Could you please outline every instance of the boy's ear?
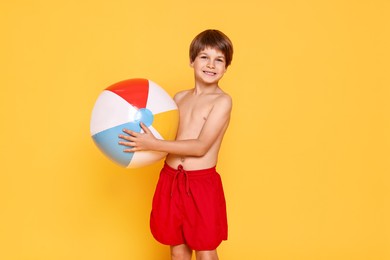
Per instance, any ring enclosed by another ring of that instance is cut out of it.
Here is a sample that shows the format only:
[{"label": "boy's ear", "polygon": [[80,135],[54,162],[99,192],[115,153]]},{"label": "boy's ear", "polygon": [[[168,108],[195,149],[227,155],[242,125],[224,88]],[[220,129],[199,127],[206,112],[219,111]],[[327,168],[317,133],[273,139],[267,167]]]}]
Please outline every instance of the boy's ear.
[{"label": "boy's ear", "polygon": [[191,60],[189,64],[192,69],[193,67],[194,62],[192,61]]}]

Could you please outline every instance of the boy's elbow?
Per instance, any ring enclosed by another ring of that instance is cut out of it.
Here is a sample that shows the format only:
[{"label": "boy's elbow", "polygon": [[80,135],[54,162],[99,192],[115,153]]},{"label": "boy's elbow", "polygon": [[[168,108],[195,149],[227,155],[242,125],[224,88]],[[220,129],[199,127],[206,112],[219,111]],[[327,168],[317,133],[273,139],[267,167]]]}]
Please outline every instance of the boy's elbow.
[{"label": "boy's elbow", "polygon": [[202,157],[203,156],[207,153],[208,149],[208,147],[204,146],[199,147],[198,149],[194,150],[194,156],[198,157]]},{"label": "boy's elbow", "polygon": [[199,150],[194,151],[194,156],[197,157],[201,157],[205,155],[206,153],[204,151],[199,149]]}]

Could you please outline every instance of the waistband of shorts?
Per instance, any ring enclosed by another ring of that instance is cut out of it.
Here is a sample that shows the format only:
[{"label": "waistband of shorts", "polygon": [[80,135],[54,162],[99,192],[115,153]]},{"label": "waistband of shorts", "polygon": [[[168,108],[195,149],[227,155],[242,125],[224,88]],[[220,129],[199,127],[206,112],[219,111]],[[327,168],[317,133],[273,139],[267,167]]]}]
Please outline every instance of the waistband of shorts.
[{"label": "waistband of shorts", "polygon": [[177,172],[184,171],[189,175],[187,176],[200,176],[212,174],[218,173],[216,171],[216,166],[210,168],[195,170],[185,170],[181,164],[179,165],[177,169],[174,168],[170,166],[165,162],[163,168],[165,173],[169,174],[174,176]]}]

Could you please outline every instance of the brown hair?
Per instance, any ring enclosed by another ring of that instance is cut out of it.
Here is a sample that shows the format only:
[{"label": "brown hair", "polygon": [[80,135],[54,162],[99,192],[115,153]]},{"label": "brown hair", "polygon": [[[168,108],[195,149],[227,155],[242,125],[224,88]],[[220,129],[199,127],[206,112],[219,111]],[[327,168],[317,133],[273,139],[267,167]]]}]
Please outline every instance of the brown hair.
[{"label": "brown hair", "polygon": [[208,29],[198,34],[193,40],[190,45],[189,53],[190,57],[190,61],[193,62],[199,53],[207,47],[216,48],[224,54],[226,63],[225,67],[227,68],[231,63],[233,55],[233,47],[232,43],[228,37],[223,33],[221,31],[212,29]]}]

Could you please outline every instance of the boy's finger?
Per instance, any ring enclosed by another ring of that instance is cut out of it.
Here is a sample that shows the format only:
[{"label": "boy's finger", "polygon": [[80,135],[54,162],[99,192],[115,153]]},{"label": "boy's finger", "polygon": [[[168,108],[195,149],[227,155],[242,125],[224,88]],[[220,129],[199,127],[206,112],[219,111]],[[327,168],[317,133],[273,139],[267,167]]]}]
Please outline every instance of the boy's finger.
[{"label": "boy's finger", "polygon": [[135,142],[131,142],[119,141],[118,144],[130,147],[135,147],[136,146]]},{"label": "boy's finger", "polygon": [[137,134],[137,133],[131,130],[124,128],[122,131],[132,136],[136,136]]},{"label": "boy's finger", "polygon": [[143,129],[145,133],[150,133],[151,132],[147,126],[142,122],[140,122],[140,125],[142,129]]},{"label": "boy's finger", "polygon": [[123,152],[133,152],[137,151],[133,148],[129,149],[124,149]]},{"label": "boy's finger", "polygon": [[130,141],[134,141],[135,139],[136,138],[131,135],[125,135],[121,134],[117,136],[119,137],[119,138]]}]

